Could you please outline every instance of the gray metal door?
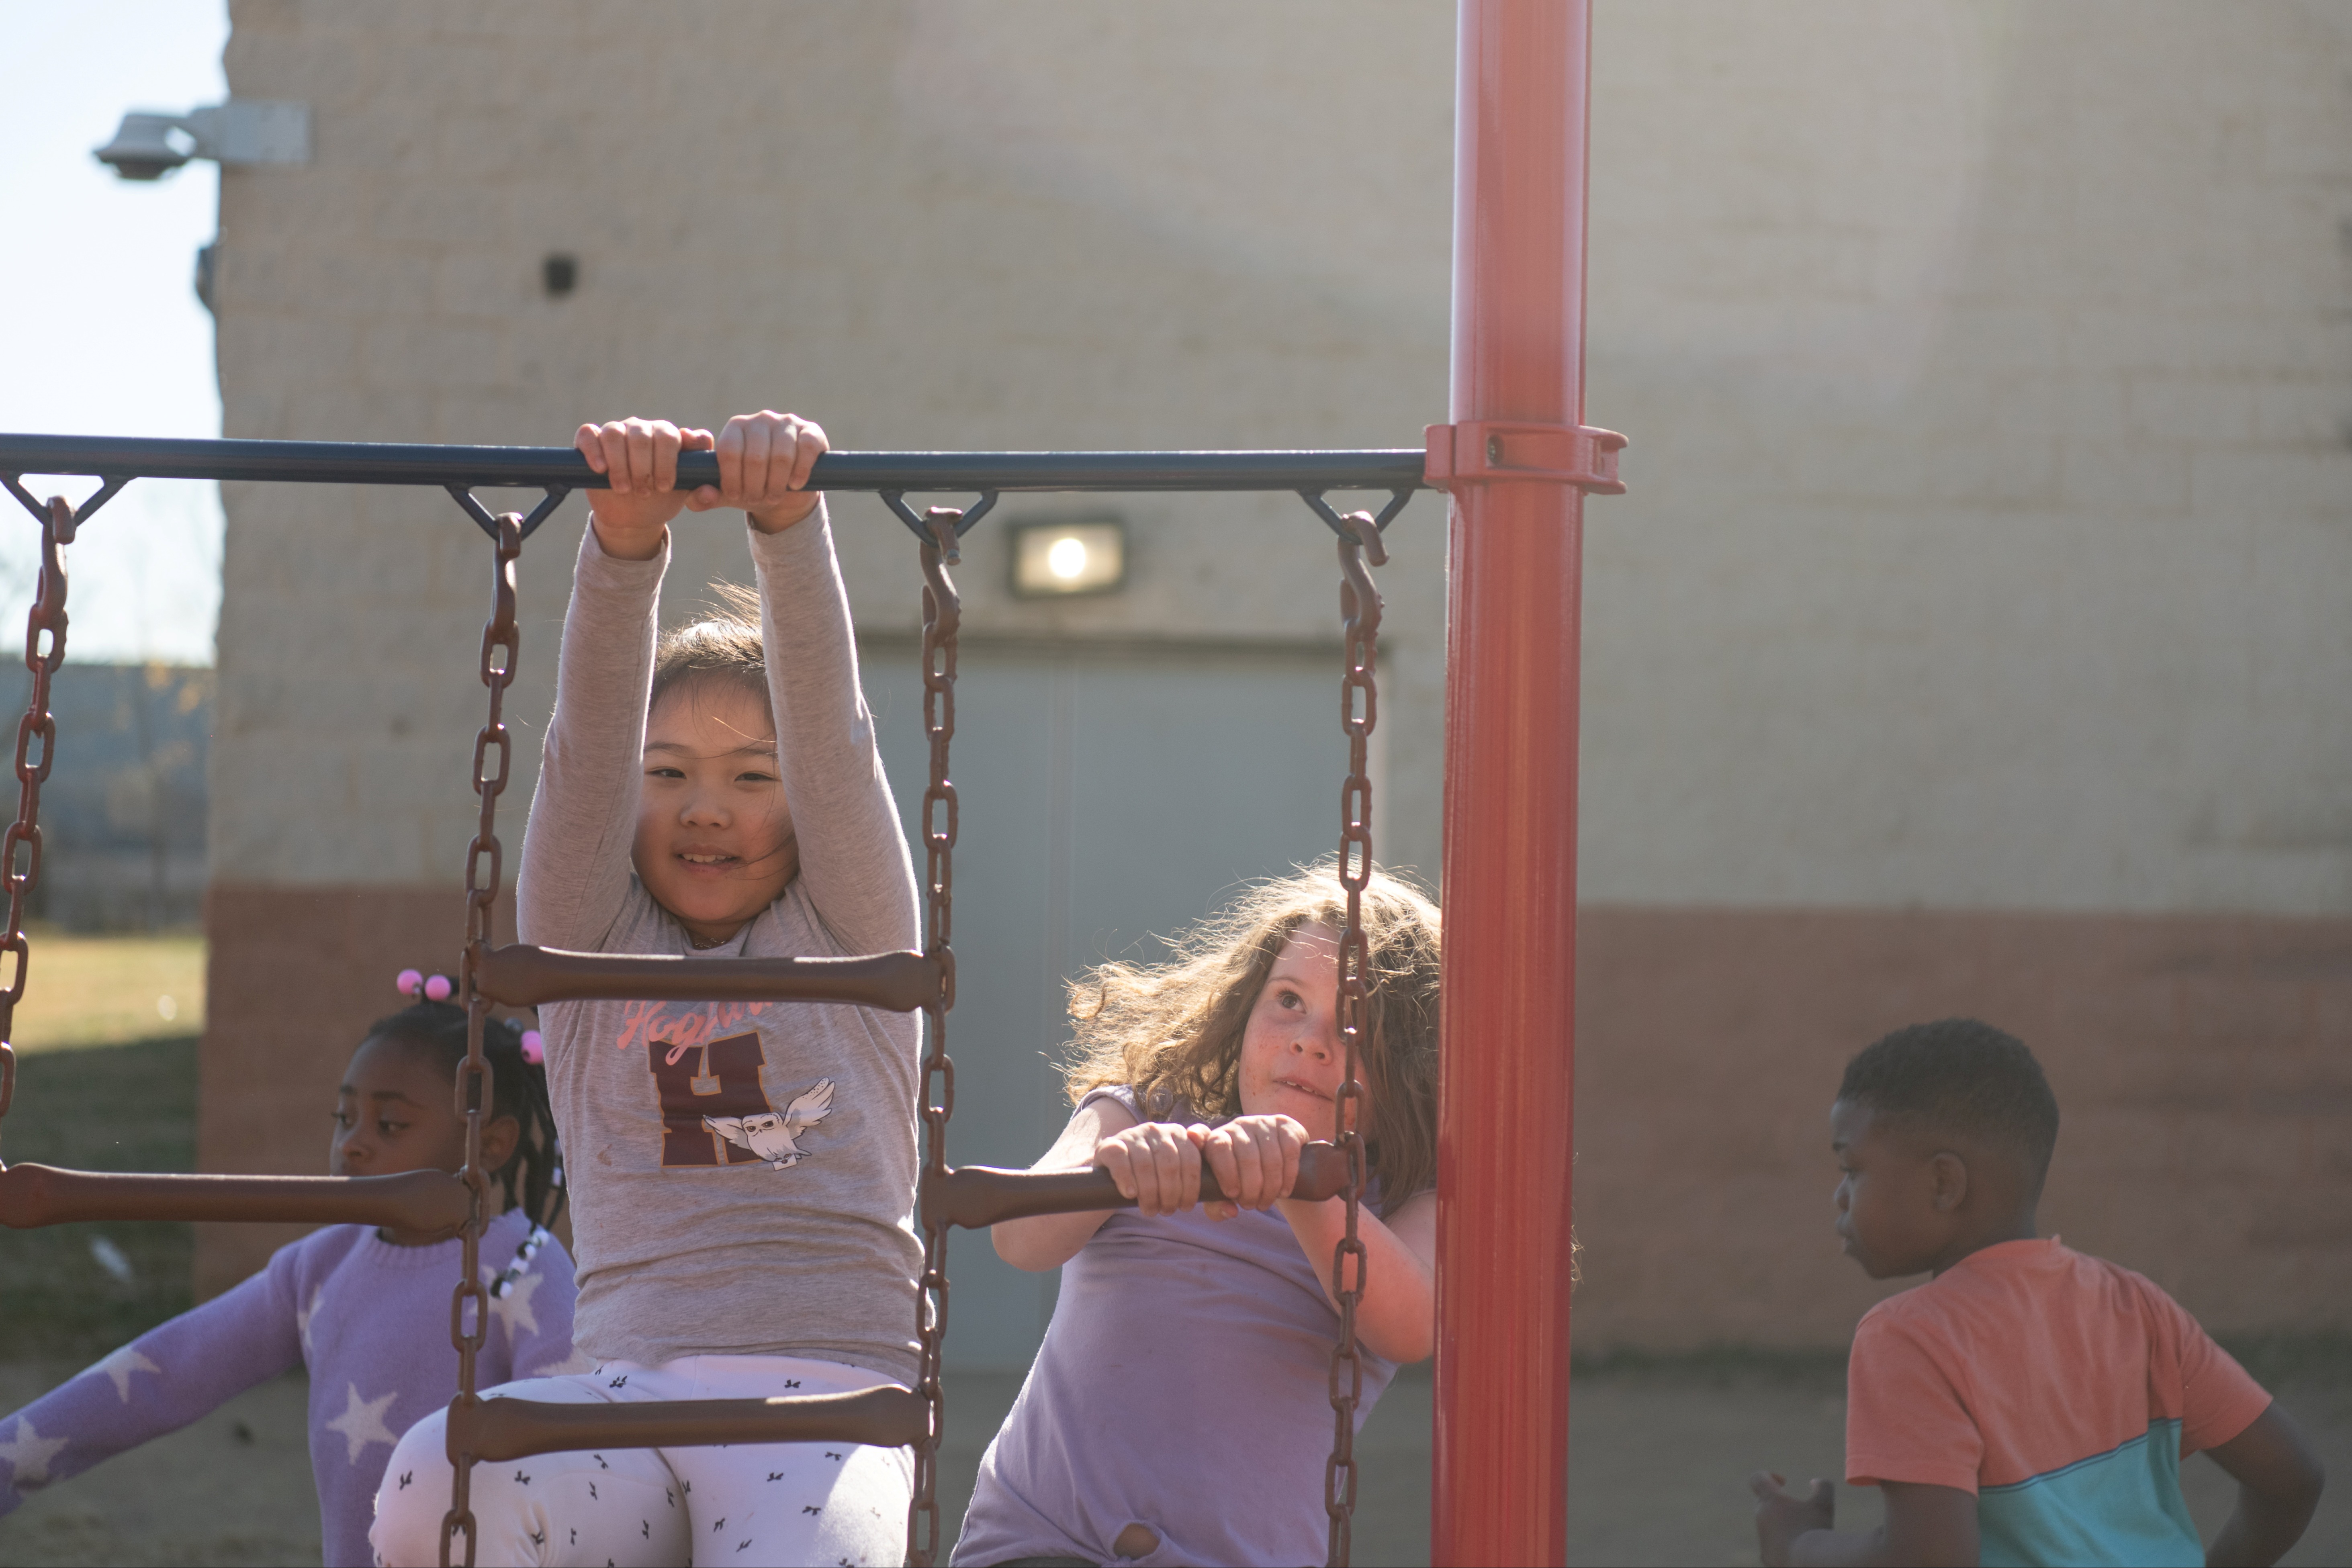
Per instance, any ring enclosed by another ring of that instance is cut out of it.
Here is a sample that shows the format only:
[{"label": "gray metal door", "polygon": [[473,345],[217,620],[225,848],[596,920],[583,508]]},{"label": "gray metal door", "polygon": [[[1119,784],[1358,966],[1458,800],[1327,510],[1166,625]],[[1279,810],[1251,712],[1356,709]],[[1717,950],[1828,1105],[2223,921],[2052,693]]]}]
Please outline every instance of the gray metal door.
[{"label": "gray metal door", "polygon": [[[961,810],[954,870],[958,1001],[950,1021],[950,1051],[958,1064],[957,1101],[948,1150],[952,1163],[1025,1167],[1044,1152],[1070,1113],[1053,1065],[1068,1036],[1063,983],[1103,957],[1159,958],[1166,951],[1156,940],[1213,910],[1234,885],[1334,851],[1346,745],[1338,722],[1338,649],[1130,648],[966,640],[961,658],[952,771]],[[950,1247],[950,1363],[972,1368],[1025,1368],[1050,1317],[1057,1276],[1024,1274],[1000,1262],[983,1233],[958,1233]],[[861,647],[865,689],[877,718],[884,762],[921,870],[914,824],[928,771],[918,653],[905,641],[868,639]]]}]

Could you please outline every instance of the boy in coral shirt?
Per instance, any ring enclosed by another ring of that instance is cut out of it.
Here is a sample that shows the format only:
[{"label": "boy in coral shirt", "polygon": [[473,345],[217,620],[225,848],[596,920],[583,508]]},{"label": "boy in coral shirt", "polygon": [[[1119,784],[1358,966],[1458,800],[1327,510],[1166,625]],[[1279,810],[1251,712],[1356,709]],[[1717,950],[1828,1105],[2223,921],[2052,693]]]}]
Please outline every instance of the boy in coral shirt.
[{"label": "boy in coral shirt", "polygon": [[[2022,1043],[1983,1023],[1960,1018],[1902,1029],[1870,1047],[1850,1063],[1832,1112],[1832,1146],[1840,1161],[1837,1233],[1873,1279],[1931,1272],[1929,1282],[1879,1303],[1859,1323],[1850,1357],[1847,1480],[1883,1489],[1886,1522],[1872,1532],[1833,1530],[1833,1487],[1820,1479],[1800,1498],[1770,1471],[1752,1478],[1763,1563],[1777,1564],[2272,1563],[2296,1542],[2317,1504],[2323,1476],[2296,1426],[2184,1310],[2145,1277],[2036,1236],[2035,1209],[2058,1131],[2058,1106],[2037,1063]],[[2209,1550],[2200,1542],[2179,1489],[2180,1460],[2202,1449],[2239,1483],[2239,1505]]]}]

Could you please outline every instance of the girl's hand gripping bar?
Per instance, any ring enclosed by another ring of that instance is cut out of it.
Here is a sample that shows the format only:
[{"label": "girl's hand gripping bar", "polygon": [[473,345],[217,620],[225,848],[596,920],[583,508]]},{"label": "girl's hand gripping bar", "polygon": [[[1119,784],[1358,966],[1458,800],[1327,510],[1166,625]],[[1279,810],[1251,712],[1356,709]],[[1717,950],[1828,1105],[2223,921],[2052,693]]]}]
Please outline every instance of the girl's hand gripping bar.
[{"label": "girl's hand gripping bar", "polygon": [[[942,1179],[925,1178],[920,1208],[926,1225],[938,1220],[966,1228],[982,1229],[999,1222],[1051,1214],[1135,1207],[1135,1200],[1121,1196],[1109,1173],[1099,1166],[1079,1171],[1050,1172],[1011,1170],[974,1165],[954,1169]],[[1308,1142],[1300,1152],[1298,1173],[1290,1198],[1320,1202],[1341,1194],[1347,1184],[1347,1159],[1343,1151],[1328,1142]],[[1227,1201],[1212,1171],[1203,1163],[1199,1200],[1203,1203]]]}]

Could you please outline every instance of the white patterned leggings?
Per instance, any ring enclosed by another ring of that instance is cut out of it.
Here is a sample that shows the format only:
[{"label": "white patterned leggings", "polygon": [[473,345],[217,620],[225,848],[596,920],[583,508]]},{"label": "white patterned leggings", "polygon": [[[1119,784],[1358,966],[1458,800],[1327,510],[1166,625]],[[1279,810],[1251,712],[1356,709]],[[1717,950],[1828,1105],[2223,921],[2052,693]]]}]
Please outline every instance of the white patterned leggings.
[{"label": "white patterned leggings", "polygon": [[[480,1568],[523,1564],[614,1564],[614,1568],[897,1563],[903,1560],[912,1463],[908,1450],[839,1444],[786,1444],[555,1453],[516,1462],[476,1465],[470,1485]],[[753,1397],[847,1392],[888,1384],[893,1379],[839,1363],[782,1357],[695,1356],[648,1368],[616,1360],[586,1373],[509,1383],[485,1394],[568,1404]],[[404,1433],[389,1461],[371,1535],[379,1563],[407,1568],[438,1563],[440,1524],[450,1500],[451,1468],[446,1457],[446,1412],[436,1412]]]}]

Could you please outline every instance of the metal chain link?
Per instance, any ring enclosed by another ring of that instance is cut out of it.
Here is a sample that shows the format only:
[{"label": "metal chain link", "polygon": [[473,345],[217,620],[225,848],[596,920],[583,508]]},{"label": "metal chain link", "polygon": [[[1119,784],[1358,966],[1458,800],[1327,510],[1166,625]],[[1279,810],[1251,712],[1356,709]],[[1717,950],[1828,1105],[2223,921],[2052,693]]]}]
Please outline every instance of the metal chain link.
[{"label": "metal chain link", "polygon": [[[41,563],[35,596],[27,616],[26,663],[32,677],[27,709],[20,721],[15,762],[20,790],[19,814],[0,842],[0,870],[8,894],[5,935],[0,950],[15,956],[9,984],[0,994],[0,1117],[5,1117],[13,1100],[16,1068],[13,1033],[14,1011],[25,993],[29,969],[29,945],[23,927],[26,899],[37,884],[41,864],[42,837],[38,818],[41,786],[51,773],[57,730],[49,707],[50,680],[64,658],[68,620],[66,606],[68,581],[60,548],[74,539],[77,521],[72,507],[61,498],[52,497],[42,530]],[[42,742],[37,763],[30,755],[35,737]],[[20,846],[26,850],[24,868],[17,867]]]},{"label": "metal chain link", "polygon": [[[944,1141],[954,1106],[955,1071],[946,1047],[946,1016],[955,1002],[955,961],[951,945],[952,854],[959,828],[958,795],[950,773],[950,749],[954,731],[960,596],[944,566],[960,563],[957,526],[963,511],[935,507],[925,513],[930,538],[919,548],[925,585],[922,643],[925,730],[929,741],[929,779],[923,799],[920,828],[926,853],[927,955],[939,968],[941,984],[936,1001],[925,1008],[927,1043],[918,1104],[925,1130],[924,1187],[949,1176]],[[924,1219],[924,1265],[916,1302],[921,1369],[917,1390],[927,1402],[926,1434],[915,1448],[914,1487],[909,1507],[907,1562],[920,1568],[935,1563],[941,1544],[936,1491],[938,1446],[943,1434],[944,1405],[940,1362],[950,1294],[946,1261],[949,1225],[942,1217]]]},{"label": "metal chain link", "polygon": [[1377,721],[1375,645],[1383,603],[1364,560],[1385,566],[1387,558],[1377,523],[1370,513],[1359,511],[1343,518],[1349,532],[1339,541],[1340,601],[1345,647],[1341,716],[1349,742],[1349,773],[1343,786],[1339,878],[1346,893],[1346,916],[1339,951],[1339,1016],[1345,1064],[1345,1079],[1336,1098],[1336,1141],[1347,1156],[1344,1237],[1334,1247],[1333,1289],[1341,1324],[1327,1382],[1335,1421],[1333,1448],[1327,1465],[1325,1498],[1329,1524],[1328,1562],[1336,1568],[1349,1563],[1359,1477],[1352,1447],[1364,1377],[1355,1323],[1365,1284],[1368,1254],[1360,1237],[1360,1205],[1367,1177],[1367,1152],[1360,1122],[1365,1091],[1358,1072],[1370,1023],[1370,959],[1361,915],[1361,897],[1372,872],[1371,785],[1369,774],[1369,740]]},{"label": "metal chain link", "polygon": [[[478,968],[490,945],[494,908],[501,882],[502,851],[495,822],[498,801],[509,779],[512,738],[502,718],[502,697],[515,676],[520,651],[515,567],[523,538],[523,518],[509,511],[496,518],[492,616],[484,627],[478,672],[489,693],[487,721],[477,737],[471,775],[479,801],[478,829],[467,851],[466,940],[460,964],[460,992],[467,1016],[467,1054],[457,1071],[455,1106],[466,1127],[466,1156],[460,1177],[469,1193],[469,1215],[462,1230],[462,1276],[451,1300],[451,1341],[458,1354],[459,1388],[451,1406],[453,1500],[440,1529],[440,1564],[449,1568],[455,1535],[464,1531],[467,1568],[475,1563],[478,1531],[469,1500],[473,1454],[457,1450],[457,1413],[478,1405],[477,1358],[487,1341],[490,1301],[480,1278],[479,1244],[488,1221],[488,1174],[482,1166],[482,1124],[492,1107],[493,1078],[482,1047],[489,1004],[478,989]],[[497,760],[495,774],[484,771],[494,749]],[[467,1306],[473,1305],[472,1328],[467,1326]]]}]

